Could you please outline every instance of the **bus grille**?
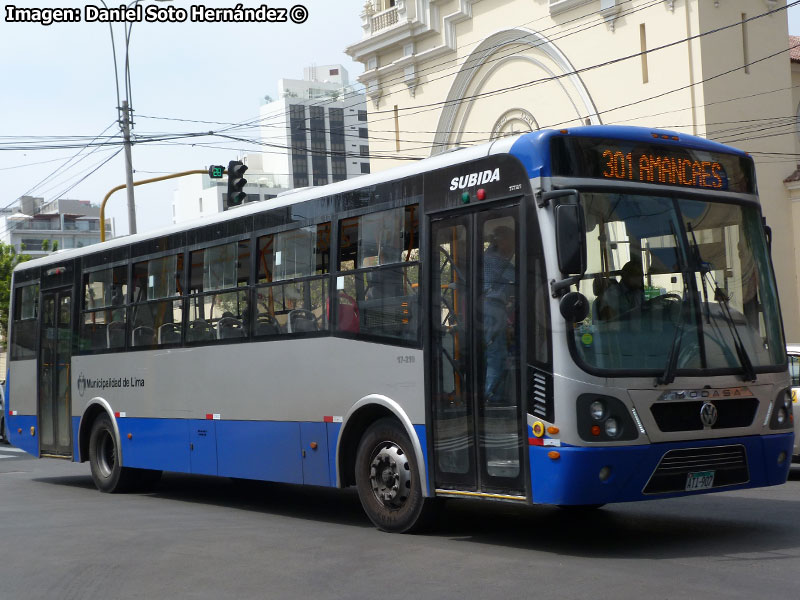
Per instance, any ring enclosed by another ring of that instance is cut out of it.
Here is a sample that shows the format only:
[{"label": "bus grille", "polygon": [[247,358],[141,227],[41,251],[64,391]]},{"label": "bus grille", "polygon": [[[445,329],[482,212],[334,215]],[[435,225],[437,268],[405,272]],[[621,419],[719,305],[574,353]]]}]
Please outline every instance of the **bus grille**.
[{"label": "bus grille", "polygon": [[[658,427],[663,432],[699,431],[704,429],[700,416],[701,408],[705,402],[703,399],[698,401],[672,402],[659,403],[651,406],[651,411]],[[759,402],[756,398],[735,398],[733,399],[715,400],[711,403],[717,408],[718,418],[712,429],[724,429],[750,426],[755,418]]]},{"label": "bus grille", "polygon": [[657,494],[686,491],[687,474],[705,471],[714,471],[713,488],[742,484],[749,481],[749,473],[745,448],[741,445],[672,450],[664,455],[644,489],[643,494]]}]

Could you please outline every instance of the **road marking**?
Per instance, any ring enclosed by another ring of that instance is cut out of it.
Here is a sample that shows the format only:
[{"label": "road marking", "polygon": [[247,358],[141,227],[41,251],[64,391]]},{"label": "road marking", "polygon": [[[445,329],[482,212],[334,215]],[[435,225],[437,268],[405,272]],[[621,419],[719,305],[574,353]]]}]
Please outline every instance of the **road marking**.
[{"label": "road marking", "polygon": [[24,450],[17,448],[13,447],[9,447],[5,448],[0,447],[0,452],[4,452],[21,453],[25,452]]}]

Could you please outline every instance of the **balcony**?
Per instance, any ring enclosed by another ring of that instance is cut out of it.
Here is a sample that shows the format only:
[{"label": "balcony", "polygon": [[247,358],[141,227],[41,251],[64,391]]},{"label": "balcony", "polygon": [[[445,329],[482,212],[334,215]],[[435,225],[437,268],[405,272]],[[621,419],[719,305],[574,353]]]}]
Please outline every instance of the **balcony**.
[{"label": "balcony", "polygon": [[374,34],[382,30],[395,25],[399,22],[398,11],[398,7],[395,6],[370,16],[370,33]]}]

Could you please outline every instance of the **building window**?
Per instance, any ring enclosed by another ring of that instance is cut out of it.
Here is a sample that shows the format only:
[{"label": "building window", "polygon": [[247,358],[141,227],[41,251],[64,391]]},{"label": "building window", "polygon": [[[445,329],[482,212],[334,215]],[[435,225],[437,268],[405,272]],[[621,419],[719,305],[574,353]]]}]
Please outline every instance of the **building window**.
[{"label": "building window", "polygon": [[370,164],[365,162],[362,162],[360,166],[362,175],[363,174],[369,174],[370,172]]},{"label": "building window", "polygon": [[360,139],[361,138],[365,138],[364,139],[368,138],[368,129],[366,128],[359,128],[358,130]]},{"label": "building window", "polygon": [[359,110],[358,113],[358,121],[362,122],[366,122],[367,120],[367,111],[365,110]]},{"label": "building window", "polygon": [[360,156],[363,157],[369,157],[369,146],[367,145],[360,145]]},{"label": "building window", "polygon": [[290,121],[293,176],[293,183],[294,187],[304,187],[308,185],[308,171],[306,154],[307,152],[306,133],[305,114],[305,106],[301,105],[290,105]]},{"label": "building window", "polygon": [[317,106],[310,106],[310,130],[312,161],[312,169],[313,185],[324,185],[328,183],[327,155],[327,147],[325,125],[325,108]]},{"label": "building window", "polygon": [[199,212],[202,213],[203,213],[203,200],[201,196],[198,200],[199,202]]}]

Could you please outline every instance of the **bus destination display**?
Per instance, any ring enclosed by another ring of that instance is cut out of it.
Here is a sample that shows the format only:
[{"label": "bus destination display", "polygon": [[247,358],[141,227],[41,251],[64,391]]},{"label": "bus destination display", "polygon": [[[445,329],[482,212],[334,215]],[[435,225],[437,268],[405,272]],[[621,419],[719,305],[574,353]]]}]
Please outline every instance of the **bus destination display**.
[{"label": "bus destination display", "polygon": [[599,179],[687,187],[710,190],[755,193],[752,161],[737,155],[658,144],[591,138],[555,137],[552,143],[553,176],[587,177]]}]

